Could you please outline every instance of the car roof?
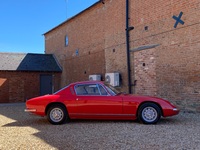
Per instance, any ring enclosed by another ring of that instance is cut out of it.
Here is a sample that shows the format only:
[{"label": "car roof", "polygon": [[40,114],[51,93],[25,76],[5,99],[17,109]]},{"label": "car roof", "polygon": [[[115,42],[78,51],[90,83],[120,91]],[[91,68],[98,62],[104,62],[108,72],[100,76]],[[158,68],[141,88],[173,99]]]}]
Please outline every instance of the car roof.
[{"label": "car roof", "polygon": [[74,85],[79,84],[100,84],[98,83],[103,84],[105,83],[102,81],[81,81],[72,83],[70,83]]}]

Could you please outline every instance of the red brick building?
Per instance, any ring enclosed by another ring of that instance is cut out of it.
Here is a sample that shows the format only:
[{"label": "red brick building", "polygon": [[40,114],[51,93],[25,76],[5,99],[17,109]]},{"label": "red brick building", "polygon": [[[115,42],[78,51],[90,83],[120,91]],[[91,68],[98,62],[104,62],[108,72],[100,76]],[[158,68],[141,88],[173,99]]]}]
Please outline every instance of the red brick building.
[{"label": "red brick building", "polygon": [[1,61],[0,68],[0,103],[26,102],[26,98],[27,99],[35,97],[40,95],[49,94],[59,89],[60,87],[59,82],[60,84],[60,77],[61,71],[62,71],[60,67],[53,55],[35,54],[8,53],[0,53],[0,63]]},{"label": "red brick building", "polygon": [[[168,99],[175,103],[183,109],[191,111],[196,111],[200,112],[200,18],[200,2],[197,0],[166,1],[162,0],[129,0],[129,26],[135,29],[130,31],[130,42],[130,70],[132,86],[132,93],[147,95],[152,95]],[[74,81],[87,80],[90,74],[100,74],[104,77],[105,73],[114,72],[119,72],[121,75],[121,82],[120,89],[124,91],[128,92],[127,54],[126,21],[126,0],[106,0],[98,2],[44,34],[45,38],[45,49],[47,54],[54,54],[63,68],[63,72],[61,76],[61,87]]]}]

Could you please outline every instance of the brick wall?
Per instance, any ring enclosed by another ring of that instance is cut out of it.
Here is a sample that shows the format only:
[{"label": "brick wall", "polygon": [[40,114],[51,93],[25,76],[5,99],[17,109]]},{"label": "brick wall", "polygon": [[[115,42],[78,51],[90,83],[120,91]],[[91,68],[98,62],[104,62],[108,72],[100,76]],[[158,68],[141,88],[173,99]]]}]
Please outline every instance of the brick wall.
[{"label": "brick wall", "polygon": [[[0,103],[8,103],[21,102],[25,102],[26,99],[29,99],[40,95],[40,74],[47,74],[49,73],[31,72],[11,72],[1,71],[0,74]],[[59,83],[60,79],[60,73],[55,73],[54,76],[54,86],[56,92],[60,87]]]},{"label": "brick wall", "polygon": [[[159,44],[154,48],[131,52],[131,71],[132,81],[137,80],[136,86],[133,86],[133,92],[145,95],[153,95],[168,99],[175,103],[183,109],[191,111],[200,111],[200,24],[200,4],[199,0],[175,0],[170,1],[158,0],[132,0],[130,3],[130,26],[135,26],[134,30],[130,31],[130,46],[132,50],[139,48],[145,45]],[[51,53],[55,54],[63,68],[62,78],[61,82],[62,86],[74,81],[87,80],[90,74],[99,74],[103,75],[110,72],[119,72],[122,77],[122,83],[120,87],[121,91],[128,91],[127,82],[126,42],[125,33],[125,1],[119,0],[105,0],[105,4],[99,3],[82,13],[59,26],[50,32],[45,34],[45,47],[46,53]],[[173,15],[177,16],[183,11],[182,19],[185,23],[184,25],[178,24],[177,28],[174,28],[175,21],[172,17]],[[69,45],[65,47],[65,37],[67,34],[69,38]],[[79,56],[75,55],[76,49],[79,49]]]},{"label": "brick wall", "polygon": [[[124,53],[125,47],[125,42],[124,35],[125,31],[124,22],[125,18],[123,9],[122,5],[125,6],[125,2],[121,1],[116,5],[112,0],[108,0],[105,4],[100,3],[87,10],[86,12],[80,14],[74,18],[68,21],[52,31],[45,34],[45,47],[46,53],[51,53],[55,54],[63,68],[61,84],[63,86],[72,82],[77,81],[88,80],[89,75],[94,74],[101,74],[104,79],[104,77],[106,72],[121,72],[122,78],[126,78],[126,65],[123,63],[126,62],[126,53]],[[65,47],[65,39],[66,34],[69,38],[69,45]],[[122,87],[126,88],[127,81],[123,79]],[[78,48],[79,54],[77,57],[75,53]],[[111,59],[109,58],[114,57]]]},{"label": "brick wall", "polygon": [[[139,80],[135,88],[137,93],[144,94],[149,94],[153,90],[156,94],[154,95],[171,100],[172,101],[185,110],[194,111],[200,111],[200,45],[200,20],[199,22],[200,14],[200,2],[196,0],[189,1],[185,0],[177,1],[166,1],[158,0],[154,1],[148,0],[133,0],[131,6],[131,24],[135,26],[135,30],[131,32],[131,45],[132,49],[139,47],[143,45],[158,44],[161,45],[153,49],[154,53],[151,55],[152,49],[148,49],[138,52],[132,52],[132,63],[136,71],[133,75],[133,79]],[[185,23],[184,25],[178,24],[177,28],[174,28],[175,20],[171,18],[173,15],[178,16],[182,11],[183,13],[182,19]],[[143,63],[146,63],[146,65],[151,67],[147,74],[145,67],[141,68]],[[152,81],[154,84],[149,86]],[[148,30],[144,29],[148,26]],[[140,67],[138,70],[138,62]],[[141,87],[145,87],[144,91]],[[145,83],[148,79],[148,84]],[[154,57],[153,61],[150,60]],[[148,78],[146,75],[149,73]]]},{"label": "brick wall", "polygon": [[135,93],[145,95],[150,95],[155,96],[157,95],[157,91],[156,74],[156,62],[155,51],[157,51],[153,48],[146,51],[138,51],[134,53],[134,57],[133,55],[132,57],[134,61],[134,79],[136,80],[136,84]]},{"label": "brick wall", "polygon": [[[103,24],[102,26],[102,21],[104,17],[102,13],[101,14],[102,8],[97,5],[87,11],[87,13],[83,13],[71,20],[60,26],[55,30],[45,35],[45,47],[46,53],[51,53],[55,54],[55,55],[62,66],[63,70],[61,82],[62,87],[72,82],[77,81],[88,80],[90,74],[99,74],[104,75],[105,71],[105,59],[104,44],[105,46],[104,34],[105,30]],[[68,46],[65,46],[65,38],[66,34],[68,36],[69,42]],[[75,54],[78,49],[78,55]]]}]

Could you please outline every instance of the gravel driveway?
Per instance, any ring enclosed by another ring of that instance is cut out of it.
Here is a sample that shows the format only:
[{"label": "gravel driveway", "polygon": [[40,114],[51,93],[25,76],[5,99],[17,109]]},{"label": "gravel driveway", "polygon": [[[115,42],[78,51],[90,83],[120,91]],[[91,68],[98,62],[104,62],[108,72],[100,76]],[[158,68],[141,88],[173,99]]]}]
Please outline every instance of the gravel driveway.
[{"label": "gravel driveway", "polygon": [[162,119],[157,125],[145,125],[132,121],[102,121],[80,120],[72,121],[67,124],[57,126],[49,124],[45,118],[30,115],[24,112],[25,105],[23,104],[4,105],[0,104],[0,150],[31,149],[39,149],[84,150],[119,150],[148,150],[186,150],[190,149],[195,150],[200,150],[200,114],[184,113],[182,112],[177,116]]}]

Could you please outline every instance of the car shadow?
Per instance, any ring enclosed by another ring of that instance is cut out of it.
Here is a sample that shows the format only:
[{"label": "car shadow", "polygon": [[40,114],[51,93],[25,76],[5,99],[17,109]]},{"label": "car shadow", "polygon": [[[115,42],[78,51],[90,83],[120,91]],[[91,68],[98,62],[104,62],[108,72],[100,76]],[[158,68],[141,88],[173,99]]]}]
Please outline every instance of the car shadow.
[{"label": "car shadow", "polygon": [[[39,131],[32,134],[42,140],[49,145],[55,148],[60,149],[84,149],[83,147],[79,147],[83,144],[90,144],[91,141],[96,142],[103,142],[107,143],[116,136],[120,136],[124,135],[124,132],[128,134],[130,132],[134,132],[138,130],[137,128],[148,128],[148,126],[142,124],[137,121],[122,121],[117,120],[113,121],[105,120],[72,120],[68,123],[61,125],[53,125],[49,123],[45,117],[41,117],[29,114],[24,112],[25,104],[20,105],[4,106],[0,106],[0,114],[8,118],[12,119],[12,121],[1,126],[1,128],[14,127],[30,127]],[[172,125],[180,120],[175,117],[171,118],[162,118],[160,122],[156,125]],[[107,137],[108,141],[106,139]]]}]

